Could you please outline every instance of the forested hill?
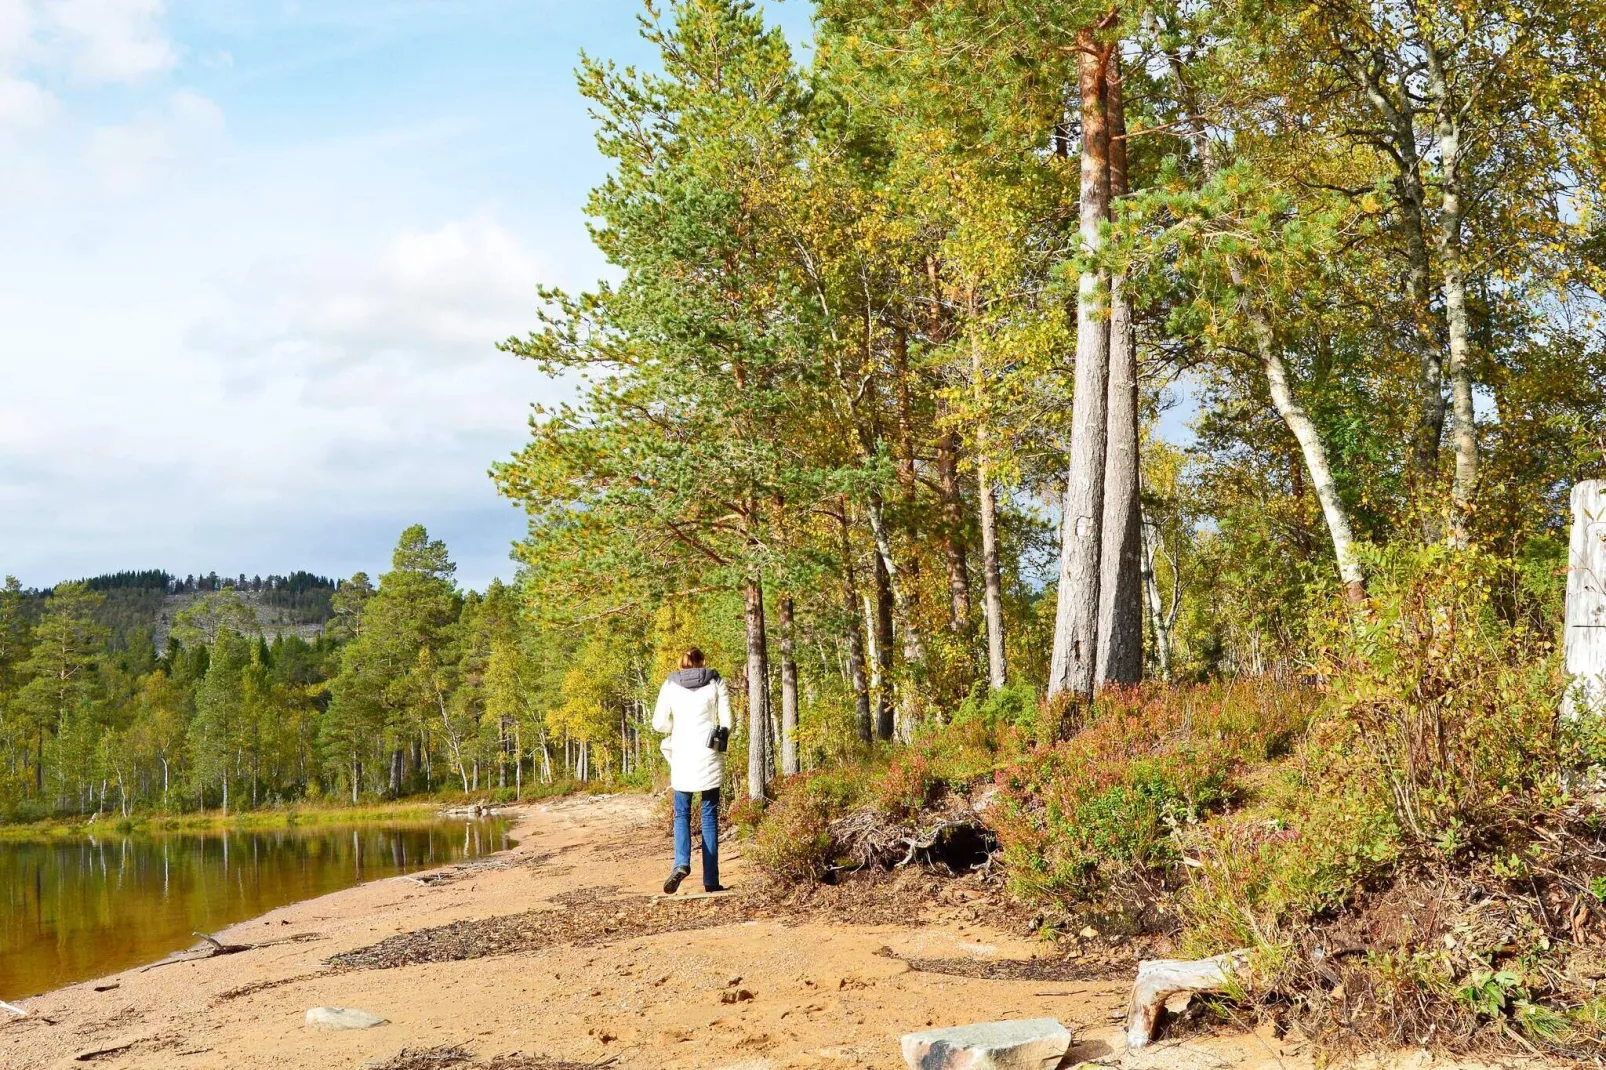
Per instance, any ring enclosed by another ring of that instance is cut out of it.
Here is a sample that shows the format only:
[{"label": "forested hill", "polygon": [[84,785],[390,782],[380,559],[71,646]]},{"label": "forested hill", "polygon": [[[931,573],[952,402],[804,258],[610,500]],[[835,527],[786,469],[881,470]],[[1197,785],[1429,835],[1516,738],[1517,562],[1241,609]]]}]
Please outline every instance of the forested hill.
[{"label": "forested hill", "polygon": [[[288,574],[220,576],[216,571],[179,576],[160,569],[110,573],[82,579],[83,586],[103,597],[96,614],[97,622],[110,632],[109,646],[120,651],[147,640],[158,651],[164,649],[176,617],[205,594],[231,589],[254,613],[260,631],[266,635],[295,635],[309,639],[319,635],[331,616],[331,598],[337,587],[336,580],[299,569]],[[47,590],[34,592],[39,605],[51,592]]]}]

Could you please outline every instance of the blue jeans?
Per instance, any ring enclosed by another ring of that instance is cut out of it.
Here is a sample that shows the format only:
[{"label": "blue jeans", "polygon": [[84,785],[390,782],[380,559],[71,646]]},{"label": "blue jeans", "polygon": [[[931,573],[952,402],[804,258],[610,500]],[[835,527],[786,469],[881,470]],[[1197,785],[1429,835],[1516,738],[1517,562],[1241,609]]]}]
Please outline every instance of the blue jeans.
[{"label": "blue jeans", "polygon": [[[718,814],[720,790],[717,788],[701,792],[701,821],[702,831],[701,860],[704,887],[710,890],[719,887],[718,858]],[[693,793],[678,791],[674,793],[674,863],[677,868],[690,868],[690,843],[691,837],[690,818]]]}]

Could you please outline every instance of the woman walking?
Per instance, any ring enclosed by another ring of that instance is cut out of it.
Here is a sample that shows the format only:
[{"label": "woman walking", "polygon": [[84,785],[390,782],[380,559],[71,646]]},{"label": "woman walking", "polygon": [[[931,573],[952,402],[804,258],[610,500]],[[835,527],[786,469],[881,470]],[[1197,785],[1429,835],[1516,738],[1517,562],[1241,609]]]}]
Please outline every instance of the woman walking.
[{"label": "woman walking", "polygon": [[661,748],[670,765],[674,807],[674,867],[664,886],[665,894],[673,894],[690,872],[690,819],[692,794],[701,794],[702,874],[706,891],[721,891],[718,869],[718,813],[725,747],[733,723],[726,685],[717,672],[704,666],[703,651],[693,647],[682,656],[679,671],[673,672],[661,687],[651,726],[664,736]]}]

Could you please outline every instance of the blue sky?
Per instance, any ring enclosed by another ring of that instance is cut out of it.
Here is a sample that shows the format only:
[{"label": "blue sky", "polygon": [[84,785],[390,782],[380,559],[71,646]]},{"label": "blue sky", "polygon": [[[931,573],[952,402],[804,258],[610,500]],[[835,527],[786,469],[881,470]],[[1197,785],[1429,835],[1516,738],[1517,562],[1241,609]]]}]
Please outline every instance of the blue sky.
[{"label": "blue sky", "polygon": [[[467,585],[512,573],[507,550],[523,519],[496,495],[485,470],[523,441],[529,403],[560,396],[562,387],[494,349],[494,341],[530,326],[537,283],[579,288],[605,272],[584,231],[583,197],[604,171],[572,73],[580,50],[630,63],[652,61],[637,34],[635,0],[303,0],[0,0],[0,570],[33,585],[122,568],[261,573],[301,568],[339,575],[383,569],[399,529],[418,520],[449,542]],[[793,0],[770,8],[797,38],[807,34],[808,6]]]}]

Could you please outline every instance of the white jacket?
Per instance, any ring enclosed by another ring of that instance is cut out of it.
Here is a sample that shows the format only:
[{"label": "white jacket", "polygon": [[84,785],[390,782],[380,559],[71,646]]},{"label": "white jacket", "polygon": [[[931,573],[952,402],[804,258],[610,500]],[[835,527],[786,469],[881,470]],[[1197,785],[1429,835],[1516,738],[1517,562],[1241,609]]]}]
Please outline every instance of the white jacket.
[{"label": "white jacket", "polygon": [[713,790],[721,785],[724,755],[709,746],[709,738],[715,727],[732,728],[732,718],[726,684],[721,678],[693,690],[667,680],[660,689],[652,723],[653,729],[665,736],[661,744],[662,752],[670,764],[672,788],[677,791],[698,792]]}]

